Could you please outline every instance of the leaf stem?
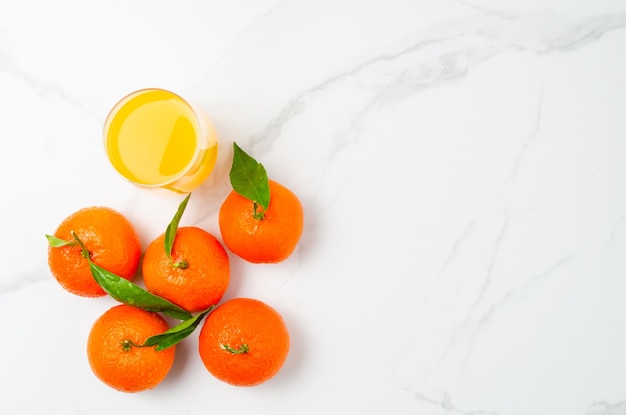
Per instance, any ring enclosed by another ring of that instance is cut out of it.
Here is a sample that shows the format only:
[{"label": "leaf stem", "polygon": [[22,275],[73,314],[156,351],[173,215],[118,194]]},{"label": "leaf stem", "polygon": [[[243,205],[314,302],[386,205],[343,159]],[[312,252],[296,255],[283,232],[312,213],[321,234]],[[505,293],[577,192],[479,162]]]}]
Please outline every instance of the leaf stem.
[{"label": "leaf stem", "polygon": [[232,348],[230,345],[223,344],[222,343],[221,348],[232,353],[233,354],[244,354],[248,352],[249,351],[249,347],[248,345],[244,343],[237,349]]}]

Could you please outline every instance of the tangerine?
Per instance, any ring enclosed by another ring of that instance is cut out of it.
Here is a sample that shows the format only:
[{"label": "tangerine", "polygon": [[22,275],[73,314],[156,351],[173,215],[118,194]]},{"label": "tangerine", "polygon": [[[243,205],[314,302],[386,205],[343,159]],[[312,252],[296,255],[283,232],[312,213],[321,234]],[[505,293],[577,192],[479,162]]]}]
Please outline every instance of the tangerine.
[{"label": "tangerine", "polygon": [[296,247],[303,231],[303,209],[301,203],[295,194],[287,188],[276,182],[269,179],[269,185],[271,197],[269,206],[263,213],[262,219],[258,219],[255,214],[261,207],[255,207],[254,203],[233,190],[222,203],[219,213],[219,228],[225,245],[236,255],[251,263],[277,263],[286,259],[292,254]]},{"label": "tangerine", "polygon": [[[138,268],[141,254],[141,243],[134,227],[128,219],[120,213],[108,207],[93,206],[81,209],[65,218],[54,233],[55,237],[68,241],[74,241],[73,231],[89,251],[92,262],[101,267],[128,280],[132,280]],[[48,262],[51,272],[55,278],[64,289],[76,295],[87,297],[99,297],[104,296],[105,292],[92,277],[87,259],[83,257],[81,247],[75,243],[59,247],[48,246]]]},{"label": "tangerine", "polygon": [[217,238],[208,232],[198,227],[180,227],[177,231],[171,253],[171,257],[167,256],[164,243],[166,234],[162,234],[151,242],[146,250],[143,261],[142,268],[144,284],[147,290],[174,303],[190,312],[202,311],[219,302],[227,289],[230,281],[230,265],[228,255],[223,246]]},{"label": "tangerine", "polygon": [[215,309],[206,319],[199,335],[199,354],[208,371],[218,379],[234,386],[253,386],[263,383],[277,374],[286,360],[290,346],[290,337],[282,316],[274,309],[260,300],[248,298],[235,298],[225,302]]},{"label": "tangerine", "polygon": [[156,313],[146,311],[130,306],[122,304],[113,307],[108,310],[96,320],[92,327],[88,338],[87,347],[88,361],[93,372],[102,382],[117,390],[125,392],[137,392],[153,388],[163,381],[173,365],[175,353],[175,345],[157,352],[155,346],[147,347],[140,347],[148,337],[162,333],[170,328],[163,317]]}]

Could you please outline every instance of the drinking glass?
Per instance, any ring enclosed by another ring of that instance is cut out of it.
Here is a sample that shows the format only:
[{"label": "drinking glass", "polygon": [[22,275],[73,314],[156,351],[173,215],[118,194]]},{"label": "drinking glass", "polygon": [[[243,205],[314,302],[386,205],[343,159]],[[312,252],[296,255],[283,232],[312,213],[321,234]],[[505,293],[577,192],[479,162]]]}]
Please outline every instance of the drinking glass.
[{"label": "drinking glass", "polygon": [[122,98],[109,112],[104,125],[104,137],[105,151],[112,166],[122,177],[142,188],[165,189],[180,193],[188,193],[198,187],[211,173],[216,163],[218,151],[218,142],[215,130],[208,116],[201,110],[174,93],[164,89],[150,88],[136,91]]}]

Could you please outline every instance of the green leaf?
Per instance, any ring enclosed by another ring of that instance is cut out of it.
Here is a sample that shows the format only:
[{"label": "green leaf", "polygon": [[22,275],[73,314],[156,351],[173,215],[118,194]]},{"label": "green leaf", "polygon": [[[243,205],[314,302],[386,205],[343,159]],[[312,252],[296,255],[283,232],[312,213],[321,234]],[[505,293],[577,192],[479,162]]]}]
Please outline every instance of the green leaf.
[{"label": "green leaf", "polygon": [[122,303],[153,312],[162,312],[172,317],[182,320],[186,320],[193,317],[191,313],[165,299],[155,295],[147,291],[135,284],[95,264],[90,258],[90,254],[83,243],[74,232],[72,232],[75,242],[79,244],[82,249],[82,256],[87,259],[92,276],[103,289],[107,293],[113,298]]},{"label": "green leaf", "polygon": [[180,204],[176,213],[171,221],[167,227],[164,240],[165,250],[167,257],[171,260],[171,253],[174,243],[180,220],[183,214],[189,200],[191,193],[189,193],[186,197]]},{"label": "green leaf", "polygon": [[237,193],[253,202],[262,206],[264,211],[268,208],[270,201],[270,193],[268,176],[264,166],[246,153],[235,143],[233,143],[234,150],[232,166],[229,175],[232,187]]},{"label": "green leaf", "polygon": [[199,324],[204,317],[215,307],[212,306],[193,317],[185,320],[161,334],[149,337],[141,347],[148,346],[156,346],[157,351],[163,350],[177,344],[191,334]]},{"label": "green leaf", "polygon": [[46,234],[47,235],[45,235],[51,247],[56,248],[70,245],[74,245],[75,241],[67,241],[59,238],[55,236]]},{"label": "green leaf", "polygon": [[172,317],[182,320],[186,320],[194,317],[189,312],[165,299],[155,295],[147,291],[135,284],[95,264],[88,258],[89,266],[93,277],[104,290],[112,297],[119,302],[149,311],[156,312],[162,312]]}]

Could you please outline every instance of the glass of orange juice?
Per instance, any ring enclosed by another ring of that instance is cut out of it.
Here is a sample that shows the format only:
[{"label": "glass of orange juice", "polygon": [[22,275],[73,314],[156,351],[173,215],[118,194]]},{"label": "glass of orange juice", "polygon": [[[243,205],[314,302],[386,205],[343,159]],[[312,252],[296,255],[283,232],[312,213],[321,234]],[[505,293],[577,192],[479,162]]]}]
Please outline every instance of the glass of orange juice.
[{"label": "glass of orange juice", "polygon": [[104,140],[106,153],[112,165],[119,174],[129,181],[141,187],[171,190],[180,193],[188,193],[195,189],[209,176],[215,165],[218,151],[218,143],[215,129],[205,113],[194,107],[178,95],[163,89],[151,88],[136,91],[121,99],[112,109],[106,119],[104,127]]}]

